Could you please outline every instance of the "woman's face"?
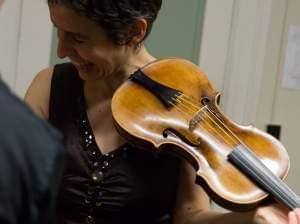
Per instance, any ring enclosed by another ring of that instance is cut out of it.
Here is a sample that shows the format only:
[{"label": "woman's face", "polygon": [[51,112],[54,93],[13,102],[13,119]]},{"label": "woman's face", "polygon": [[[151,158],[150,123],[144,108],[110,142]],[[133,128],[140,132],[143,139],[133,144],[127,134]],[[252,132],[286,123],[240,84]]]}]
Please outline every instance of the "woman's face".
[{"label": "woman's face", "polygon": [[113,43],[108,37],[102,28],[93,21],[85,17],[81,16],[73,10],[60,4],[49,4],[50,16],[52,21],[58,32],[58,44],[57,53],[58,57],[63,58],[67,57],[76,67],[82,80],[97,80],[122,71],[123,67],[127,64],[131,49],[127,46],[120,46]]}]

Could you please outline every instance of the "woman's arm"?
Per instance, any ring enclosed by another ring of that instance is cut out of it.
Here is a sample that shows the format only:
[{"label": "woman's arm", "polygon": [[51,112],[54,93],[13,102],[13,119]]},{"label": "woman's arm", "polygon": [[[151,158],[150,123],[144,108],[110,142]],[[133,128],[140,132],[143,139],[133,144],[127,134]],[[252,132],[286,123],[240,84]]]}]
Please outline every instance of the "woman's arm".
[{"label": "woman's arm", "polygon": [[189,164],[185,161],[182,161],[181,171],[180,169],[179,183],[177,193],[176,203],[174,213],[174,224],[182,224],[184,223],[195,214],[206,214],[210,213],[210,199],[201,186],[195,184],[195,169]]},{"label": "woman's arm", "polygon": [[50,95],[51,81],[53,70],[52,68],[47,68],[38,73],[32,82],[27,91],[24,98],[25,101],[33,111],[36,114],[43,119],[48,120],[49,112],[49,103]]},{"label": "woman's arm", "polygon": [[177,195],[177,199],[175,209],[174,220],[173,224],[239,224],[252,224],[253,216],[253,212],[243,213],[236,213],[232,212],[228,213],[223,213],[210,210],[210,200],[208,196],[205,192],[203,188],[195,183],[196,175],[195,169],[191,165],[184,161],[183,160],[180,174],[179,185]]}]

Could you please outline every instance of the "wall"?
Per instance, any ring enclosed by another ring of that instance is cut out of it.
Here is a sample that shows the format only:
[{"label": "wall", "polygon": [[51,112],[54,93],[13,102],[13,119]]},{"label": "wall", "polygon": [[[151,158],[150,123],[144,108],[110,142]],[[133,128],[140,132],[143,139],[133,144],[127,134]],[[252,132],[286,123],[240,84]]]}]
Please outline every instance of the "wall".
[{"label": "wall", "polygon": [[[286,180],[290,187],[300,194],[300,190],[299,171],[300,167],[298,162],[300,157],[299,148],[299,143],[300,121],[299,119],[300,107],[299,103],[300,99],[300,93],[299,88],[288,88],[287,86],[283,86],[283,80],[287,63],[287,58],[288,42],[290,45],[292,39],[289,35],[289,30],[291,26],[295,26],[299,28],[300,24],[300,17],[299,12],[300,8],[300,4],[299,0],[273,0],[271,20],[270,28],[268,34],[267,53],[264,62],[264,66],[261,91],[258,109],[256,119],[257,124],[264,128],[265,128],[267,124],[274,124],[281,127],[280,140],[287,150],[290,157],[290,169],[289,174]],[[291,54],[289,58],[289,63],[292,64],[294,60],[299,64],[299,59],[296,54]],[[297,45],[292,45],[292,51],[297,52],[298,41]],[[299,72],[299,68],[294,64],[296,72]],[[293,76],[297,78],[297,73]]]},{"label": "wall", "polygon": [[16,74],[15,89],[18,95],[23,96],[25,93],[29,85],[34,77],[40,70],[49,66],[50,59],[49,59],[51,48],[51,40],[52,26],[49,17],[48,7],[46,1],[36,0],[23,0],[21,18],[19,46],[17,70]]},{"label": "wall", "polygon": [[19,34],[21,17],[22,5],[22,1],[5,1],[1,9],[0,14],[0,55],[0,70],[2,74],[2,79],[4,79],[9,86],[13,88],[15,87],[16,73],[18,61],[17,60],[19,48],[19,40],[20,36]]},{"label": "wall", "polygon": [[0,13],[0,65],[1,73],[3,74],[3,78],[8,84],[18,95],[22,97],[36,73],[41,69],[49,66],[49,58],[51,46],[51,24],[49,19],[46,1],[34,0],[6,0]]}]

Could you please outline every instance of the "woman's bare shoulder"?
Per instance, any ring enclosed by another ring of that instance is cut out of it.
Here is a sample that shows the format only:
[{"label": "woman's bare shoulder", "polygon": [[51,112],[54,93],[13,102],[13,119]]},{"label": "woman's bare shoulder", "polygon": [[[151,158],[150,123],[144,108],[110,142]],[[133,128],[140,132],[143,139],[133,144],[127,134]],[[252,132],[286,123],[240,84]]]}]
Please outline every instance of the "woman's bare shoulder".
[{"label": "woman's bare shoulder", "polygon": [[37,74],[31,83],[25,95],[25,96],[24,100],[35,113],[40,117],[46,120],[48,120],[49,114],[49,104],[50,96],[51,82],[53,71],[53,67],[52,67],[41,70],[38,74]]}]

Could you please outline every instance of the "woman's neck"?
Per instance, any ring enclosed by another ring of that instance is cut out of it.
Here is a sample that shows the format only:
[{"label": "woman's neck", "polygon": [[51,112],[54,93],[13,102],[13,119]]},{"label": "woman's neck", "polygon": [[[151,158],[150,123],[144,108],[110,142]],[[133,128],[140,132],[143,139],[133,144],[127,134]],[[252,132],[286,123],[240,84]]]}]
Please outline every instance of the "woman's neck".
[{"label": "woman's neck", "polygon": [[152,55],[151,56],[143,45],[137,52],[133,53],[131,57],[127,61],[117,74],[112,74],[103,79],[95,81],[86,81],[84,84],[84,94],[87,102],[87,106],[90,107],[104,101],[111,100],[114,93],[128,78],[128,77],[138,69],[142,67],[155,60],[156,60]]}]

